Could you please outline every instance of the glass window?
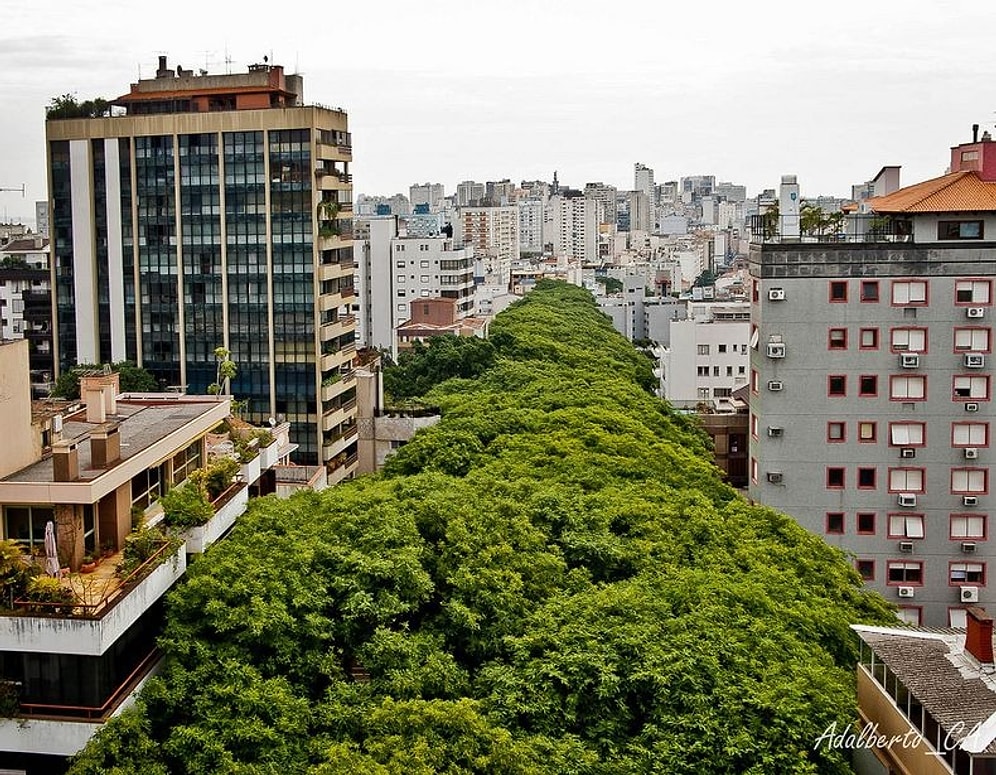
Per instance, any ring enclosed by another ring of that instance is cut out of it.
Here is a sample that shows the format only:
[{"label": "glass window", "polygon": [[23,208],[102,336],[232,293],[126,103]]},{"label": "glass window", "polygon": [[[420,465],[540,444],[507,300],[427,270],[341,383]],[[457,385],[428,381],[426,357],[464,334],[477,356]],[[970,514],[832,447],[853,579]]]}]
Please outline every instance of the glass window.
[{"label": "glass window", "polygon": [[920,514],[891,514],[889,517],[889,531],[888,533],[890,538],[903,538],[920,539],[924,538],[925,533],[924,522],[924,515]]},{"label": "glass window", "polygon": [[913,468],[894,468],[889,470],[889,488],[890,492],[895,492],[914,493],[923,492],[924,486],[924,473],[923,469]]},{"label": "glass window", "polygon": [[887,563],[887,579],[889,583],[912,584],[921,584],[923,579],[923,563],[918,561],[911,561],[907,562],[897,561],[891,561]]},{"label": "glass window", "polygon": [[926,329],[920,328],[898,328],[891,331],[891,350],[898,352],[922,353],[926,352]]},{"label": "glass window", "polygon": [[861,302],[879,302],[879,285],[878,281],[861,281]]},{"label": "glass window", "polygon": [[894,423],[890,423],[890,445],[901,447],[923,446],[925,442],[925,424],[921,422],[898,422]]},{"label": "glass window", "polygon": [[989,352],[990,348],[990,333],[988,328],[955,328],[954,333],[954,349],[958,351]]},{"label": "glass window", "polygon": [[991,292],[990,280],[957,280],[955,284],[956,298],[956,303],[982,304],[986,305],[990,304]]},{"label": "glass window", "polygon": [[968,220],[962,221],[938,221],[938,240],[960,240],[964,239],[979,240],[983,239],[984,235],[984,224],[982,220]]},{"label": "glass window", "polygon": [[845,531],[845,514],[838,512],[833,512],[826,515],[826,533],[831,534],[843,534]]},{"label": "glass window", "polygon": [[924,305],[927,301],[927,282],[920,280],[902,280],[900,281],[894,281],[892,285],[892,303],[895,305]]},{"label": "glass window", "polygon": [[859,513],[856,515],[857,533],[865,535],[874,534],[876,531],[876,515],[873,513]]},{"label": "glass window", "polygon": [[858,436],[859,442],[865,443],[877,441],[877,423],[873,421],[862,421],[858,423]]},{"label": "glass window", "polygon": [[950,516],[950,537],[953,539],[986,539],[986,515],[968,514],[954,514]]},{"label": "glass window", "polygon": [[956,447],[973,447],[988,446],[988,423],[982,422],[958,422],[952,424],[952,445]]}]

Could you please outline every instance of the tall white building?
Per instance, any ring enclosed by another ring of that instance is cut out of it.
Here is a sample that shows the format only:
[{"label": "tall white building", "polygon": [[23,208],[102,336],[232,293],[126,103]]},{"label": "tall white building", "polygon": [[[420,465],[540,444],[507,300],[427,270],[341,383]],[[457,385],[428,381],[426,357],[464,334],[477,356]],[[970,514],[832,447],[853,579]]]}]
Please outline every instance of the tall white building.
[{"label": "tall white building", "polygon": [[545,203],[543,199],[537,198],[519,199],[517,204],[519,216],[519,255],[539,255],[543,253],[545,245],[544,222]]},{"label": "tall white building", "polygon": [[554,256],[565,257],[589,264],[597,263],[598,255],[598,233],[597,202],[593,199],[578,196],[566,197],[558,195],[550,198],[548,223],[549,238],[553,245]]},{"label": "tall white building", "polygon": [[413,211],[419,205],[427,205],[431,212],[436,212],[441,208],[445,193],[443,184],[429,182],[422,184],[413,184],[410,188],[409,197],[410,205]]},{"label": "tall white building", "polygon": [[456,203],[458,207],[477,206],[486,198],[486,185],[472,181],[463,181],[457,185],[456,194]]},{"label": "tall white building", "polygon": [[519,208],[515,205],[497,207],[462,207],[458,209],[456,221],[454,225],[454,237],[456,242],[473,248],[476,258],[482,262],[484,275],[487,279],[507,283],[510,277],[511,263],[519,256]]},{"label": "tall white building", "polygon": [[638,162],[634,166],[634,190],[643,192],[650,204],[655,202],[656,189],[654,181],[654,170]]}]

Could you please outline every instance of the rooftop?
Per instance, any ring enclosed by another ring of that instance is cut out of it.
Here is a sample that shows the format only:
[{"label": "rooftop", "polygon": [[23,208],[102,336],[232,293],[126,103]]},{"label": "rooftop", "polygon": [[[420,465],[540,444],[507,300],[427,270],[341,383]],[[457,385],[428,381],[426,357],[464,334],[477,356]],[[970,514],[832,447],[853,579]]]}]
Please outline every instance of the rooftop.
[{"label": "rooftop", "polygon": [[867,200],[865,204],[872,212],[884,214],[964,212],[996,211],[996,182],[983,181],[975,171],[962,170],[906,187],[889,194]]},{"label": "rooftop", "polygon": [[[991,665],[982,666],[970,655],[965,653],[965,631],[958,629],[896,628],[868,627],[853,625],[857,634],[889,668],[906,688],[957,742],[962,743],[976,726],[996,716],[996,678]],[[985,739],[976,741],[979,753],[996,755],[996,728]]]}]

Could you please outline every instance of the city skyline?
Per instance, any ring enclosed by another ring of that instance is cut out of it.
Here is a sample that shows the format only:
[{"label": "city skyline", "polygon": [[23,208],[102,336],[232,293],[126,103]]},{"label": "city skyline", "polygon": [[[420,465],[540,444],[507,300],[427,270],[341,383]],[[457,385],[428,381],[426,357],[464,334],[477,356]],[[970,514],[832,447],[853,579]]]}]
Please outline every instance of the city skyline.
[{"label": "city skyline", "polygon": [[[34,201],[45,199],[44,108],[53,97],[69,92],[81,99],[119,97],[124,84],[152,74],[160,52],[187,68],[237,72],[265,57],[307,77],[306,101],[338,105],[348,110],[355,135],[355,191],[372,194],[406,193],[412,182],[443,182],[449,194],[460,180],[550,179],[556,169],[562,182],[579,187],[593,180],[630,189],[634,161],[653,167],[659,182],[702,173],[745,184],[751,194],[776,186],[781,174],[798,174],[804,195],[848,195],[851,185],[869,179],[885,164],[902,164],[904,184],[944,173],[947,147],[969,139],[972,123],[993,130],[993,111],[983,103],[996,64],[965,65],[965,52],[982,45],[996,8],[972,5],[971,24],[957,22],[958,3],[905,3],[898,18],[892,6],[863,8],[861,17],[794,15],[788,4],[768,6],[763,14],[731,4],[679,9],[622,4],[609,16],[589,2],[535,6],[510,0],[496,11],[442,0],[419,4],[381,3],[375,16],[345,5],[300,23],[260,26],[264,6],[241,5],[239,18],[182,0],[152,27],[133,24],[133,10],[122,2],[66,7],[51,1],[9,10],[0,59],[9,74],[0,91],[7,109],[0,120],[0,187],[26,187],[26,192],[0,192],[0,207],[11,218],[31,219]],[[474,32],[487,28],[486,41]]]}]

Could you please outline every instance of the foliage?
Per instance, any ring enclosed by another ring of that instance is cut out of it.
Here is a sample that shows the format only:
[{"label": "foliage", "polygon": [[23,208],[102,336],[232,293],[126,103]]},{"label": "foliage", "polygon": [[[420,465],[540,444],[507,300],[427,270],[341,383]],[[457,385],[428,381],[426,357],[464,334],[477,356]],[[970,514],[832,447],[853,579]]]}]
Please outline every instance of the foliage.
[{"label": "foliage", "polygon": [[31,562],[30,558],[24,553],[24,546],[13,540],[2,540],[0,544],[0,604],[12,609],[14,600],[24,595],[31,580],[40,573],[39,567]]},{"label": "foliage", "polygon": [[207,393],[211,395],[230,395],[230,385],[231,381],[236,375],[238,371],[236,363],[230,359],[231,351],[224,347],[217,347],[214,352],[216,360],[216,380],[207,387]]},{"label": "foliage", "polygon": [[493,322],[494,361],[476,376],[439,382],[424,398],[442,407],[442,420],[393,454],[383,475],[362,478],[324,492],[255,500],[226,540],[219,542],[168,597],[164,672],[144,691],[141,717],[111,721],[71,770],[72,775],[153,764],[165,773],[529,773],[848,773],[843,752],[812,747],[830,722],[855,720],[853,622],[893,622],[890,606],[868,591],[842,554],[776,511],[747,504],[725,484],[708,456],[704,433],[643,389],[648,361],[614,331],[585,290],[545,281]]},{"label": "foliage", "polygon": [[[5,255],[0,261],[0,268],[7,269],[30,269],[29,265],[27,261],[23,256],[11,255]],[[38,269],[37,272],[44,272],[45,270]]]},{"label": "foliage", "polygon": [[181,528],[186,528],[203,525],[214,516],[214,510],[209,500],[205,489],[197,483],[189,481],[183,485],[173,488],[162,497],[160,501],[164,510],[164,521],[167,526]]},{"label": "foliage", "polygon": [[[111,371],[119,373],[120,387],[121,392],[155,392],[160,390],[160,386],[154,376],[145,369],[129,361],[120,361],[110,364]],[[52,391],[53,396],[72,400],[80,398],[80,378],[90,372],[100,372],[105,367],[95,364],[81,363],[60,374]]]},{"label": "foliage", "polygon": [[198,469],[191,473],[189,480],[195,486],[202,489],[206,492],[209,501],[214,501],[232,485],[233,479],[240,471],[239,462],[229,457],[220,457],[211,461],[205,467]]},{"label": "foliage", "polygon": [[434,386],[454,377],[468,379],[476,377],[494,365],[496,354],[495,346],[489,341],[475,337],[460,337],[453,335],[445,335],[430,338],[428,345],[416,341],[411,350],[399,354],[398,365],[384,369],[384,390],[391,398],[397,400],[423,395]]},{"label": "foliage", "polygon": [[613,277],[603,276],[596,276],[595,280],[598,283],[604,285],[605,293],[609,295],[623,292],[623,281]]},{"label": "foliage", "polygon": [[179,541],[165,535],[159,527],[152,526],[141,528],[126,537],[121,561],[118,566],[117,573],[122,578],[126,577],[132,573],[151,558],[158,551],[168,544],[179,546]]},{"label": "foliage", "polygon": [[74,95],[67,93],[57,97],[53,97],[46,109],[46,119],[89,118],[101,117],[109,115],[110,103],[104,99],[100,98],[78,102]]},{"label": "foliage", "polygon": [[72,590],[63,587],[59,579],[45,575],[39,575],[30,579],[27,584],[25,598],[31,602],[45,604],[37,606],[29,606],[27,610],[43,613],[69,613],[78,601]]},{"label": "foliage", "polygon": [[716,272],[707,269],[700,274],[695,280],[692,287],[709,287],[715,285],[716,277]]}]

